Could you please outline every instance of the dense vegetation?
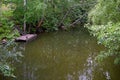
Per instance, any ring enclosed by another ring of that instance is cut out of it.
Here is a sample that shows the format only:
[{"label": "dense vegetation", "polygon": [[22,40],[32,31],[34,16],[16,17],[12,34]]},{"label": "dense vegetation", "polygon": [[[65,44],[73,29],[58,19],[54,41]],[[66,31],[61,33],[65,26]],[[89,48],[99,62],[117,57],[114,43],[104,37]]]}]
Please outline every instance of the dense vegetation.
[{"label": "dense vegetation", "polygon": [[102,44],[108,49],[105,51],[101,52],[101,53],[97,58],[98,60],[102,60],[107,57],[109,56],[113,56],[115,57],[115,61],[113,62],[118,63],[120,63],[120,0],[98,0],[98,2],[94,8],[93,8],[89,14],[90,23],[93,25],[91,27],[87,27],[89,28],[91,33],[95,36],[97,37],[98,41],[98,43]]},{"label": "dense vegetation", "polygon": [[23,50],[19,47],[16,46],[19,45],[15,43],[11,41],[12,42],[10,42],[6,45],[0,45],[0,52],[3,52],[1,53],[0,54],[0,75],[3,75],[7,77],[15,77],[14,72],[13,74],[14,70],[14,66],[13,63],[15,62],[19,62],[21,57],[23,57],[23,56],[20,51]]},{"label": "dense vegetation", "polygon": [[[87,20],[87,13],[94,4],[94,0],[76,0],[64,0],[60,1],[56,0],[26,0],[28,1],[24,0],[8,0],[4,1],[4,4],[9,4],[12,10],[13,10],[12,19],[15,25],[19,25],[22,29],[23,28],[23,24],[24,24],[24,29],[24,30],[28,32],[35,32],[37,28],[38,29],[41,28],[47,31],[51,31],[58,30],[59,27],[64,26],[64,28],[70,27],[79,22],[81,22],[81,24],[85,24]],[[24,22],[25,23],[26,23],[27,28],[25,30],[25,26]]]},{"label": "dense vegetation", "polygon": [[13,16],[13,12],[8,6],[7,9],[3,3],[0,10],[0,39],[4,38],[2,37],[8,37],[6,38],[11,39],[19,35],[18,32],[15,31],[13,27],[14,25],[14,23],[11,18]]}]

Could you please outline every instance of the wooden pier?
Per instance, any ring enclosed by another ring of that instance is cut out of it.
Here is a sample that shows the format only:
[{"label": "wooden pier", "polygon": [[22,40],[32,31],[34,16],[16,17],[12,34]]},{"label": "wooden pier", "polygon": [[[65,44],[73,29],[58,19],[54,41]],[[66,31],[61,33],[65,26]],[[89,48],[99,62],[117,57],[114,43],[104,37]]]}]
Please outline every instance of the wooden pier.
[{"label": "wooden pier", "polygon": [[27,42],[32,40],[36,38],[37,36],[37,34],[27,34],[22,36],[21,36],[15,39],[16,42]]}]

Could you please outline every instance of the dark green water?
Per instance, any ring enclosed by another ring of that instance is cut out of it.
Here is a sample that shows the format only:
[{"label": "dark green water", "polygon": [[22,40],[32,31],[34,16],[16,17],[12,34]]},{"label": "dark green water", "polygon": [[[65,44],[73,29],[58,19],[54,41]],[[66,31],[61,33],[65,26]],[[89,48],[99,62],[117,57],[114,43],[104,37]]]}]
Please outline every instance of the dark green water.
[{"label": "dark green water", "polygon": [[99,64],[94,60],[96,55],[102,50],[104,50],[104,47],[100,45],[97,45],[96,39],[92,37],[86,32],[83,30],[73,30],[68,32],[62,31],[50,33],[46,33],[42,34],[35,40],[31,42],[23,44],[20,44],[20,48],[23,48],[24,50],[23,54],[24,56],[21,61],[21,63],[19,63],[15,64],[16,69],[15,73],[17,77],[17,79],[15,80],[120,80],[120,66],[116,65],[113,64],[113,60],[108,58],[109,59],[104,60],[101,64]]}]

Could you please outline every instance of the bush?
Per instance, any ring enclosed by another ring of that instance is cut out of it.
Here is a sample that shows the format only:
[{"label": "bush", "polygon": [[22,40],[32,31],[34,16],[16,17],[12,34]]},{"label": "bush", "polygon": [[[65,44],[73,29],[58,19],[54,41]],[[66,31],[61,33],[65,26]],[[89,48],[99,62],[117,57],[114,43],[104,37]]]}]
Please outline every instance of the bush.
[{"label": "bush", "polygon": [[115,61],[113,62],[118,63],[120,63],[120,23],[115,23],[117,24],[110,22],[106,25],[93,25],[90,27],[88,27],[90,31],[93,35],[97,37],[98,43],[104,45],[107,49],[107,51],[104,51],[100,53],[102,54],[98,55],[97,59],[99,60],[103,60],[102,59],[107,57],[110,56],[114,56],[115,57]]},{"label": "bush", "polygon": [[15,66],[11,63],[16,62],[20,62],[20,58],[24,56],[22,55],[20,50],[19,50],[17,46],[18,46],[18,44],[11,42],[7,43],[9,44],[4,45],[0,45],[0,74],[4,75],[2,76],[11,77],[15,77],[14,72],[14,67],[12,66]]},{"label": "bush", "polygon": [[14,27],[14,23],[11,18],[13,15],[13,11],[8,9],[9,10],[3,10],[1,11],[0,20],[0,25],[1,23],[0,28],[0,39],[4,38],[2,37],[8,37],[6,38],[11,39],[19,35],[20,34],[16,31],[15,31],[13,27]]}]

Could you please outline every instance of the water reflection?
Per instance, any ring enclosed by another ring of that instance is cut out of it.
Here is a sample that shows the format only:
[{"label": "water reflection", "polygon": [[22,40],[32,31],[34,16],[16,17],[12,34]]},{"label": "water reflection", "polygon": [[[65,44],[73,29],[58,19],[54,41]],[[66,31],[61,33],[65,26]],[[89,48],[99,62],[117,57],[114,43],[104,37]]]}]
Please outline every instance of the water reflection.
[{"label": "water reflection", "polygon": [[[25,63],[23,65],[23,72],[22,70],[23,74],[20,75],[23,77],[23,80],[36,80],[37,79],[35,71],[36,73],[37,69],[37,68],[32,66],[32,67]],[[32,65],[31,63],[30,65]]]},{"label": "water reflection", "polygon": [[[94,59],[97,54],[102,50],[104,49],[104,47],[99,45],[97,45],[96,40],[87,33],[81,30],[76,30],[74,31],[66,32],[62,32],[46,33],[42,34],[38,39],[26,44],[22,45],[18,48],[20,48],[24,50],[22,54],[24,55],[24,58],[22,59],[22,63],[16,63],[16,70],[17,80],[111,80],[118,80],[120,79],[119,76],[120,72],[118,66],[114,66],[112,63],[108,63],[108,61],[113,61],[110,59],[108,60],[103,62],[103,64],[98,64]],[[113,69],[114,67],[114,71]]]},{"label": "water reflection", "polygon": [[88,57],[85,64],[84,63],[84,67],[85,67],[83,71],[79,76],[79,80],[93,80],[93,75],[94,77],[93,72],[95,67],[97,66],[95,61],[94,58],[95,56],[92,52]]},{"label": "water reflection", "polygon": [[[97,54],[102,50],[105,48],[102,46],[97,45],[96,40],[93,38],[89,36],[90,35],[81,31],[72,31],[70,32],[65,32],[47,33],[43,34],[36,40],[32,42],[27,44],[25,47],[25,52],[23,53],[25,57],[22,64],[18,66],[19,72],[17,72],[18,78],[20,80],[107,80],[105,79],[110,80],[111,77],[110,72],[110,71],[106,69],[105,70],[103,66],[98,66],[100,65],[96,63],[94,59]],[[101,71],[100,69],[102,68],[103,70]],[[110,66],[112,66],[111,64]]]},{"label": "water reflection", "polygon": [[107,80],[111,80],[111,79],[110,75],[108,71],[107,71],[103,73],[105,76]]}]

